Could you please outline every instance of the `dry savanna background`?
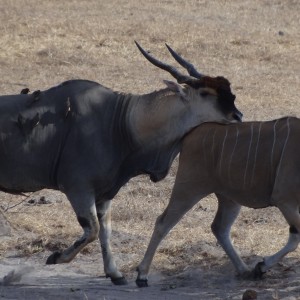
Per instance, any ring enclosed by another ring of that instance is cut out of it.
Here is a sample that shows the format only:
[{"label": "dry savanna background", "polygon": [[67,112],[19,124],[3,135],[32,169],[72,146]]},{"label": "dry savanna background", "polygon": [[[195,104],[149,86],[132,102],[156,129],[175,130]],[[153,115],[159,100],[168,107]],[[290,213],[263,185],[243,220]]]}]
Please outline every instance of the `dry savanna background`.
[{"label": "dry savanna background", "polygon": [[[32,91],[39,89],[43,90],[67,80],[76,78],[94,80],[112,89],[126,93],[143,94],[164,87],[163,79],[173,80],[169,74],[153,66],[144,59],[135,46],[134,40],[139,41],[144,48],[163,61],[176,65],[164,46],[166,42],[197,67],[200,72],[214,76],[222,75],[228,78],[237,97],[236,104],[244,114],[244,121],[255,120],[268,120],[288,115],[300,116],[300,1],[296,0],[164,0],[143,0],[137,1],[105,0],[0,0],[0,94],[17,94],[26,86]],[[1,193],[1,210],[9,225],[5,236],[0,237],[1,277],[14,268],[25,266],[19,279],[7,286],[0,286],[0,296],[9,299],[136,299],[241,299],[245,290],[251,289],[257,292],[258,299],[300,299],[300,254],[299,249],[287,256],[281,264],[272,269],[262,281],[243,281],[236,279],[233,267],[211,233],[210,226],[216,211],[216,198],[212,195],[202,200],[183,218],[162,243],[155,257],[150,274],[150,288],[139,290],[134,286],[135,270],[145,251],[156,219],[168,202],[175,177],[178,163],[176,159],[167,178],[154,185],[147,176],[138,176],[124,186],[113,201],[112,223],[113,228],[112,243],[117,262],[130,282],[128,287],[116,287],[111,285],[110,280],[102,278],[103,272],[99,242],[92,243],[68,265],[58,266],[45,266],[45,261],[51,251],[68,247],[82,232],[67,199],[59,192],[44,190],[25,196],[17,196]],[[232,230],[232,239],[247,263],[252,266],[264,256],[272,254],[280,249],[286,242],[289,229],[284,219],[276,208],[256,210],[244,208]]]}]

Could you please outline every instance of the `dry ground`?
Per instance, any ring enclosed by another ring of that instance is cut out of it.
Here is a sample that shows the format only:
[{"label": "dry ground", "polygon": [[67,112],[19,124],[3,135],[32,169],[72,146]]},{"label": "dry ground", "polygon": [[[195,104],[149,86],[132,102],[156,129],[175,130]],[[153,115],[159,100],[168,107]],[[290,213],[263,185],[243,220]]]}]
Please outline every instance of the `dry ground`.
[{"label": "dry ground", "polygon": [[[138,40],[144,47],[163,60],[173,62],[164,46],[165,41],[195,64],[201,72],[214,76],[223,75],[230,79],[233,89],[237,96],[237,105],[243,112],[246,120],[266,120],[288,115],[300,116],[299,96],[300,76],[300,2],[296,0],[187,0],[183,1],[169,0],[126,1],[118,0],[103,1],[93,0],[46,1],[38,0],[0,0],[0,94],[18,93],[26,86],[32,90],[45,89],[68,79],[81,78],[97,81],[111,88],[125,92],[144,93],[163,87],[162,79],[170,79],[169,75],[147,63],[136,48],[133,41]],[[34,194],[13,209],[23,198],[1,193],[1,207],[6,210],[6,216],[13,228],[11,237],[1,238],[0,251],[0,276],[4,276],[11,270],[19,267],[24,274],[21,282],[0,288],[0,297],[11,299],[132,299],[241,299],[243,291],[248,288],[256,290],[260,299],[300,299],[300,273],[299,250],[291,254],[261,282],[242,282],[235,279],[233,268],[210,232],[210,225],[216,209],[216,199],[211,196],[201,201],[175,228],[160,247],[153,264],[150,278],[152,285],[149,289],[138,290],[134,286],[134,269],[144,254],[155,220],[168,201],[176,172],[176,161],[169,176],[159,184],[152,184],[147,177],[136,177],[122,189],[114,201],[113,216],[113,248],[120,266],[130,280],[130,286],[123,288],[113,287],[107,279],[99,278],[103,273],[97,242],[90,246],[69,265],[45,267],[44,262],[50,251],[69,245],[81,232],[74,215],[66,199],[61,194],[46,190]],[[232,235],[234,242],[249,263],[253,264],[263,256],[277,251],[287,240],[288,227],[277,209],[250,210],[245,208],[233,228]],[[29,199],[40,199],[41,195],[52,203],[37,205],[27,203]]]}]

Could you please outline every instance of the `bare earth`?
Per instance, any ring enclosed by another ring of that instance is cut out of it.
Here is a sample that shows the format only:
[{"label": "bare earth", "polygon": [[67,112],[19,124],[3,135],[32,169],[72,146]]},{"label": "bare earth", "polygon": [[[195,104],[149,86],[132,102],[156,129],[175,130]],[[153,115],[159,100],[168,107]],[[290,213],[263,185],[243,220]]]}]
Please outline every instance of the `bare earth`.
[{"label": "bare earth", "polygon": [[[163,87],[162,79],[171,79],[169,75],[146,62],[134,45],[134,39],[163,61],[174,63],[164,46],[165,41],[194,64],[201,72],[212,76],[223,75],[231,81],[233,90],[237,97],[237,106],[244,114],[244,120],[267,120],[289,115],[300,116],[299,94],[300,76],[300,0],[191,0],[181,1],[173,0],[111,1],[85,0],[53,1],[31,0],[1,0],[0,19],[0,94],[17,94],[27,86],[31,91],[45,89],[69,79],[79,78],[93,80],[116,90],[133,93],[146,93]],[[164,240],[155,257],[150,274],[149,288],[139,289],[135,286],[135,269],[142,258],[148,244],[155,220],[167,204],[176,173],[177,161],[175,161],[169,176],[155,185],[144,175],[130,181],[114,199],[112,243],[117,262],[129,281],[129,286],[115,287],[104,277],[101,255],[97,241],[89,246],[70,264],[45,266],[45,260],[52,251],[67,247],[82,233],[67,200],[61,193],[45,190],[32,194],[28,198],[1,193],[0,206],[9,225],[6,232],[4,223],[0,227],[0,298],[5,299],[172,299],[242,299],[243,292],[250,289],[256,291],[258,299],[300,299],[300,270],[299,249],[288,256],[260,281],[243,281],[236,278],[233,267],[211,233],[210,228],[216,209],[216,202],[213,196],[204,199],[192,209]],[[288,227],[284,219],[275,208],[256,210],[244,208],[232,230],[232,239],[248,264],[253,266],[265,256],[275,253],[285,244],[288,234]],[[0,225],[3,220],[0,213]]]},{"label": "bare earth", "polygon": [[[132,280],[127,286],[113,286],[105,277],[99,277],[98,269],[101,264],[97,259],[90,257],[82,258],[68,265],[50,266],[44,266],[40,256],[34,256],[27,259],[13,258],[7,258],[1,262],[1,276],[13,270],[20,274],[24,274],[20,282],[0,287],[1,297],[5,299],[101,299],[105,300],[112,299],[135,299],[148,300],[163,299],[167,300],[176,299],[190,300],[195,299],[241,299],[245,290],[250,289],[258,291],[258,299],[299,299],[300,291],[300,282],[299,277],[300,267],[292,267],[280,266],[268,274],[268,278],[261,282],[248,282],[237,280],[232,273],[232,268],[226,263],[207,270],[200,267],[188,267],[185,271],[169,276],[164,276],[158,272],[152,273],[150,277],[152,286],[142,289],[136,287]],[[296,261],[288,258],[285,263],[293,265]]]}]

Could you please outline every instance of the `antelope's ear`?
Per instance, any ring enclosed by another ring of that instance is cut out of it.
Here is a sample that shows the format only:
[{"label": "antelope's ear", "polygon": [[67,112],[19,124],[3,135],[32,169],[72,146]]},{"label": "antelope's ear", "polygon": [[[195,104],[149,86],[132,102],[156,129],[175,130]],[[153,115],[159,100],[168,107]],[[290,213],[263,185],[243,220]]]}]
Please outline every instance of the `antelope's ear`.
[{"label": "antelope's ear", "polygon": [[181,85],[175,82],[166,80],[163,80],[163,81],[169,89],[175,93],[180,95],[184,100],[188,101],[187,95],[186,94],[183,89]]}]

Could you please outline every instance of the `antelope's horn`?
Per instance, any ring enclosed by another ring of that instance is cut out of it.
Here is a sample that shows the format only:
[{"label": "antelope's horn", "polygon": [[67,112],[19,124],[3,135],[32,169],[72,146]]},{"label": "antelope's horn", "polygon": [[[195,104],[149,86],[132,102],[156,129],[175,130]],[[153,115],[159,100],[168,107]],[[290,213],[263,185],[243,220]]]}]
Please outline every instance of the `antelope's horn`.
[{"label": "antelope's horn", "polygon": [[157,67],[162,69],[168,72],[176,79],[178,83],[185,83],[191,85],[192,85],[192,83],[195,79],[189,76],[185,75],[184,75],[178,71],[175,67],[172,66],[162,62],[155,58],[146,51],[135,41],[135,43],[138,48],[145,58],[150,62]]},{"label": "antelope's horn", "polygon": [[195,67],[189,62],[184,59],[177,53],[167,44],[165,44],[167,48],[175,60],[183,67],[188,71],[189,75],[195,78],[199,78],[203,77],[203,75],[197,71]]}]

